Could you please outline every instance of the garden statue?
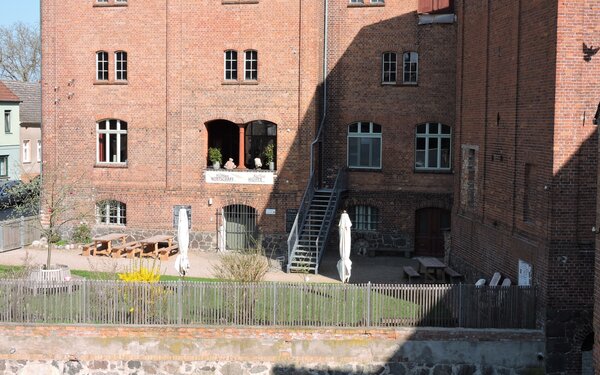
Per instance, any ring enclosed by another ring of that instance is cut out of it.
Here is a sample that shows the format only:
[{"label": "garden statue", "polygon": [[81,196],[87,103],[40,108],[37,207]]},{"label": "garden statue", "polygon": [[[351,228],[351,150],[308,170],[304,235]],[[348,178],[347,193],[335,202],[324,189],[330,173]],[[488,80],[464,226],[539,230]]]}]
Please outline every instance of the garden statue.
[{"label": "garden statue", "polygon": [[236,165],[234,163],[232,158],[228,158],[230,159],[225,163],[224,168],[230,170],[235,169],[236,167]]}]

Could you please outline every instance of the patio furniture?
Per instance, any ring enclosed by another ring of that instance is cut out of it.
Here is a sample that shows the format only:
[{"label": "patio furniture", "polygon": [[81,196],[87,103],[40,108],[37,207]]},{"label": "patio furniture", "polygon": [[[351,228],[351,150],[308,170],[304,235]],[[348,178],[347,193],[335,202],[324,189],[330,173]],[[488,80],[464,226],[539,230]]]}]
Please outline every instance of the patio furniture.
[{"label": "patio furniture", "polygon": [[82,245],[82,256],[88,256],[94,253],[93,252],[92,250],[95,248],[96,244],[93,242],[91,243]]},{"label": "patio furniture", "polygon": [[404,266],[403,269],[405,274],[407,278],[409,283],[412,283],[412,278],[420,278],[421,275],[412,267],[410,266]]},{"label": "patio furniture", "polygon": [[178,245],[173,243],[173,236],[169,235],[156,235],[139,241],[141,245],[141,251],[140,256],[145,257],[160,258],[160,260],[167,260],[171,253],[175,252],[178,248]]},{"label": "patio furniture", "polygon": [[128,258],[132,258],[141,253],[142,249],[142,245],[137,241],[133,241],[121,245],[113,246],[112,251],[113,256],[118,253],[118,256],[122,256],[124,255]]},{"label": "patio furniture", "polygon": [[418,257],[414,258],[419,262],[419,272],[423,274],[430,280],[434,282],[444,278],[443,274],[443,270],[447,267],[445,263],[434,257]]},{"label": "patio furniture", "polygon": [[93,238],[94,246],[92,247],[91,254],[94,255],[103,255],[112,256],[113,249],[112,245],[113,241],[118,241],[122,244],[125,244],[127,236],[129,235],[121,233],[111,233],[97,238]]},{"label": "patio furniture", "polygon": [[460,281],[461,280],[463,276],[461,274],[449,267],[445,267],[444,271],[450,282],[456,280]]}]

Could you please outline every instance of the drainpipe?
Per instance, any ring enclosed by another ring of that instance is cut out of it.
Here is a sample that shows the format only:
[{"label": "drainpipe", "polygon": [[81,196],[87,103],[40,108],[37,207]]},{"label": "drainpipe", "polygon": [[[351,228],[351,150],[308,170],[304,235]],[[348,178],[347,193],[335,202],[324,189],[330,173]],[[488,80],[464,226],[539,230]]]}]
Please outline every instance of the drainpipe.
[{"label": "drainpipe", "polygon": [[322,111],[321,120],[317,134],[314,140],[311,144],[310,149],[310,175],[314,174],[314,147],[319,141],[322,130],[324,126],[325,121],[327,112],[327,87],[328,65],[327,61],[328,47],[328,0],[324,0],[324,34],[323,57],[322,67],[323,71],[323,104]]}]

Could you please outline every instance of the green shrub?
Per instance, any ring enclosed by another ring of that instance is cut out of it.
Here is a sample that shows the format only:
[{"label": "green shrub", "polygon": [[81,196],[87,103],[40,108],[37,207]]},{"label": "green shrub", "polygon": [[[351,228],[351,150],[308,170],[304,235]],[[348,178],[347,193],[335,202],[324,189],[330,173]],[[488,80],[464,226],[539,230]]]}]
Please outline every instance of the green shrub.
[{"label": "green shrub", "polygon": [[75,228],[71,237],[72,237],[72,241],[75,243],[87,243],[91,242],[91,230],[90,226],[85,223],[81,223],[80,225]]}]

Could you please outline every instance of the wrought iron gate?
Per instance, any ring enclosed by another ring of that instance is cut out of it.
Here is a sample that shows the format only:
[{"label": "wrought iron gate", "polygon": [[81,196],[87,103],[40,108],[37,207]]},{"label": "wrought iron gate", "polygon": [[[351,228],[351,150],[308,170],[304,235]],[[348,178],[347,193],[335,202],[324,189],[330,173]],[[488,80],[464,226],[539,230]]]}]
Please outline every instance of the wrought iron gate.
[{"label": "wrought iron gate", "polygon": [[224,207],[218,214],[219,242],[219,248],[221,251],[226,250],[244,250],[250,248],[255,248],[258,236],[258,228],[257,223],[258,215],[257,210],[252,207],[240,204],[234,204]]}]

